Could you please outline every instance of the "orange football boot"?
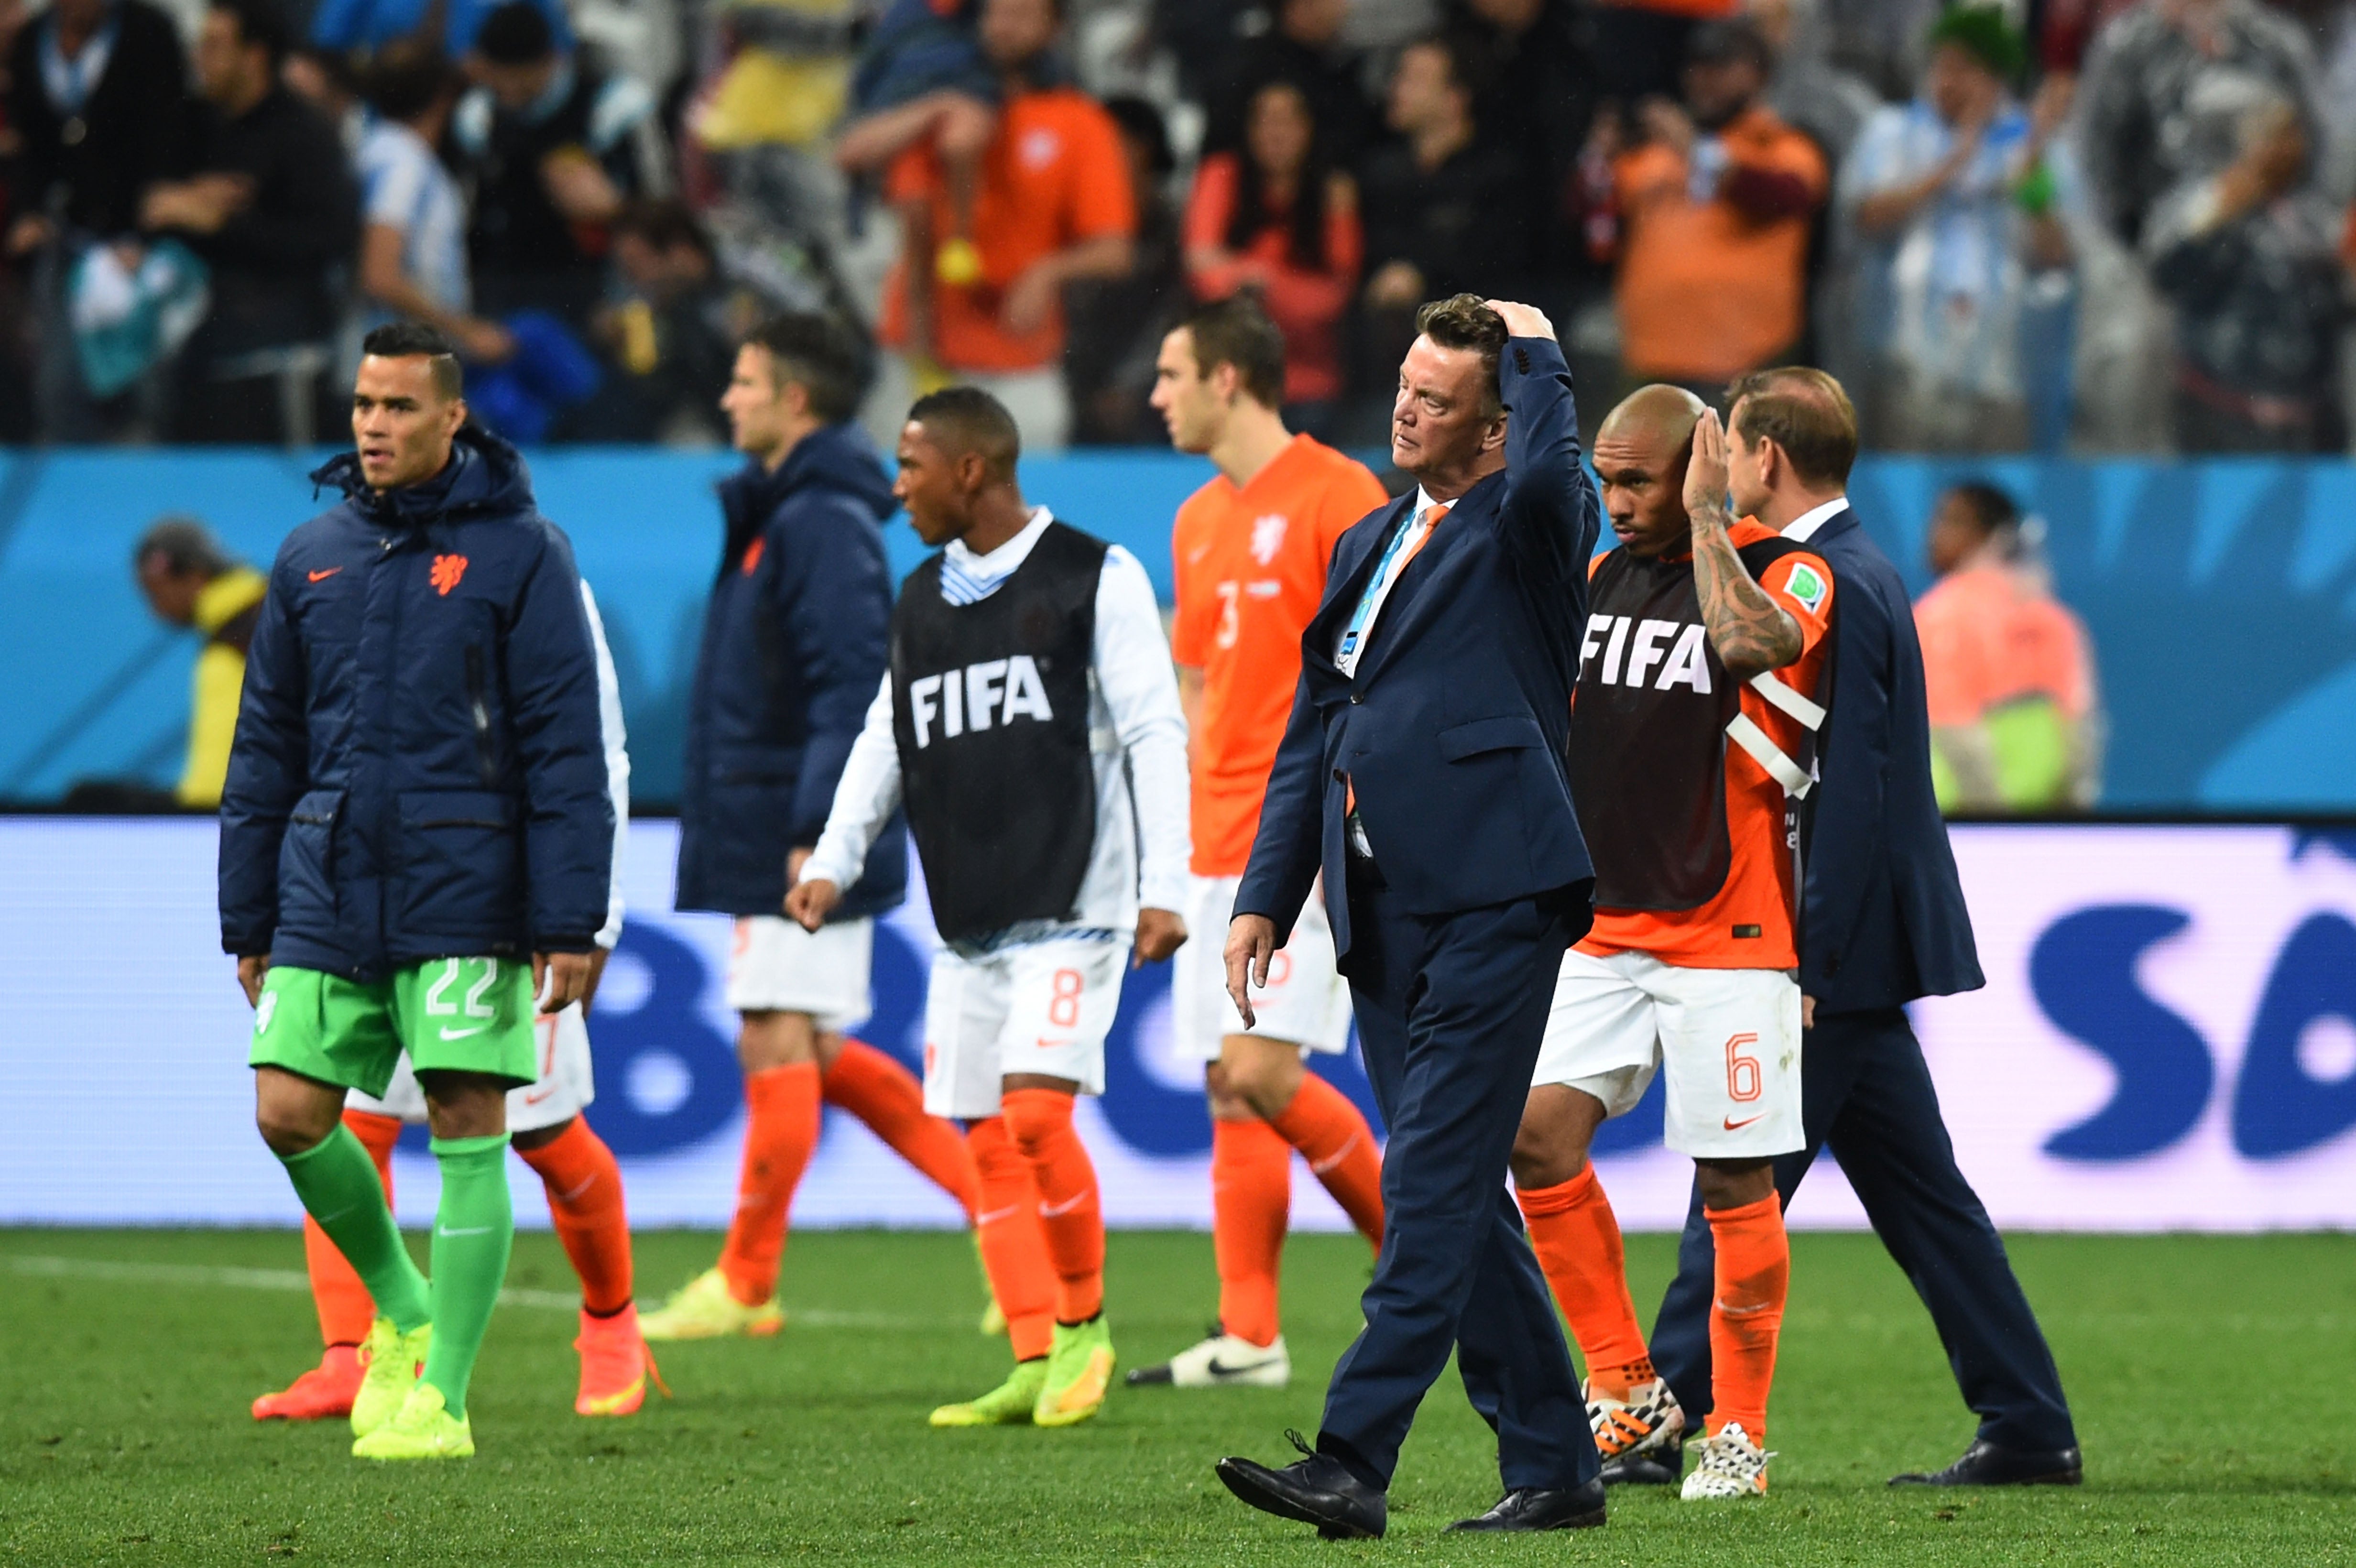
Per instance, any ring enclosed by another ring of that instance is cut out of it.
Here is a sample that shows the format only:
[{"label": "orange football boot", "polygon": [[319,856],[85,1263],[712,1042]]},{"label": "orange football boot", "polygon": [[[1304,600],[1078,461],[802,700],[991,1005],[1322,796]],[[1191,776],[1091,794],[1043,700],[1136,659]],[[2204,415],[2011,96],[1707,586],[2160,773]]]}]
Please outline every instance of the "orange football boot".
[{"label": "orange football boot", "polygon": [[594,1317],[584,1308],[580,1317],[580,1333],[573,1344],[581,1358],[581,1374],[575,1411],[584,1416],[619,1416],[633,1413],[642,1407],[648,1377],[668,1395],[639,1326],[635,1302],[608,1317]]},{"label": "orange football boot", "polygon": [[258,1397],[251,1408],[255,1420],[284,1419],[294,1421],[309,1421],[348,1416],[365,1371],[355,1346],[339,1345],[327,1347],[318,1366],[302,1374],[287,1389]]}]

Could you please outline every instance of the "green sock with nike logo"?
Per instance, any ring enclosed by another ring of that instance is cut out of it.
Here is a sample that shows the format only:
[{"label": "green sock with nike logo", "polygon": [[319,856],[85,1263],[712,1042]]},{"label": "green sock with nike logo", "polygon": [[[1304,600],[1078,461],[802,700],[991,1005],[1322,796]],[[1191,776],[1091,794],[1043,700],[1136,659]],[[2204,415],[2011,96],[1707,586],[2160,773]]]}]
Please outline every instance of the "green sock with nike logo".
[{"label": "green sock with nike logo", "polygon": [[405,1333],[431,1320],[431,1299],[427,1281],[416,1267],[399,1233],[381,1183],[368,1151],[349,1127],[338,1120],[331,1136],[307,1151],[281,1157],[302,1205],[331,1239],[368,1288],[378,1311]]},{"label": "green sock with nike logo", "polygon": [[431,1141],[441,1171],[442,1189],[432,1243],[432,1314],[434,1334],[421,1380],[441,1392],[447,1414],[463,1419],[470,1375],[508,1268],[513,1235],[513,1212],[505,1159],[509,1139],[504,1135]]}]

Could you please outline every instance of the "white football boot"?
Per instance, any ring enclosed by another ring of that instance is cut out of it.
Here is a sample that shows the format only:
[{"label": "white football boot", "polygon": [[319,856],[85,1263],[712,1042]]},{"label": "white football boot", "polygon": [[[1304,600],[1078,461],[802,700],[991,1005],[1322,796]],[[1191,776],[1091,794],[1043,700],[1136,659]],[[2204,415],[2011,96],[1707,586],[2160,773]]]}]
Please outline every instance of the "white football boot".
[{"label": "white football boot", "polygon": [[1704,1437],[1693,1445],[1699,1455],[1698,1466],[1683,1479],[1682,1500],[1717,1500],[1764,1497],[1768,1489],[1767,1465],[1775,1455],[1754,1445],[1739,1423],[1730,1423],[1715,1435]]},{"label": "white football boot", "polygon": [[1267,1347],[1256,1346],[1215,1325],[1210,1336],[1161,1365],[1136,1369],[1126,1375],[1130,1386],[1161,1384],[1184,1388],[1245,1387],[1284,1389],[1289,1384],[1291,1363],[1281,1334]]}]

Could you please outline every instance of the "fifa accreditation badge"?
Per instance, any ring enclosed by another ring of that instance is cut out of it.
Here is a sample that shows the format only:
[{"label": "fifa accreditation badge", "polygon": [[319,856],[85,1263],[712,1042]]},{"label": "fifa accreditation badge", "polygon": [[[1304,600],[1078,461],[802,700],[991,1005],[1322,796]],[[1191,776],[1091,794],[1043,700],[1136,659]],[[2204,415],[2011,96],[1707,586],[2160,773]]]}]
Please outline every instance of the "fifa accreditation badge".
[{"label": "fifa accreditation badge", "polygon": [[1820,609],[1827,586],[1823,575],[1804,562],[1794,565],[1785,591],[1813,613]]}]

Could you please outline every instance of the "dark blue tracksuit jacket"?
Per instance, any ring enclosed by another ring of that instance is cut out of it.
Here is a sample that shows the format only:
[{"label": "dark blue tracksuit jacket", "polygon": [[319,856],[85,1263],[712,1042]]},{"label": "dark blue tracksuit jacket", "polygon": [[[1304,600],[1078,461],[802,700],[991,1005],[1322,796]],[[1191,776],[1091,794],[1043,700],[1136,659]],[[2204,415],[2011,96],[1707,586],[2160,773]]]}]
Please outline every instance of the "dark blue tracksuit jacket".
[{"label": "dark blue tracksuit jacket", "polygon": [[[897,507],[873,445],[855,425],[838,423],[804,437],[774,474],[754,463],[719,485],[727,534],[705,621],[686,735],[676,907],[740,915],[781,913],[789,849],[816,847],[843,768],[887,667],[892,588],[880,525]],[[905,837],[897,819],[875,840],[862,876],[830,918],[842,921],[874,914],[901,902],[906,878]]]},{"label": "dark blue tracksuit jacket", "polygon": [[606,918],[615,820],[602,741],[596,663],[569,541],[536,510],[523,461],[504,440],[468,427],[435,479],[380,496],[361,484],[356,455],[341,454],[313,475],[348,499],[292,532],[280,549],[253,638],[221,810],[219,886],[224,950],[365,980],[434,957],[588,951]]}]

